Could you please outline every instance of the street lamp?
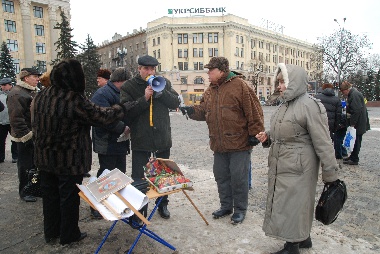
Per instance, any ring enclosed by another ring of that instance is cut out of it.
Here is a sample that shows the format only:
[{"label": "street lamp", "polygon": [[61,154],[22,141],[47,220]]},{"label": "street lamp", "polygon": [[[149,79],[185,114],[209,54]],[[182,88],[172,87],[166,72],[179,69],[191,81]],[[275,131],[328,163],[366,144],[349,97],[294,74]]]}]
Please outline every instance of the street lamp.
[{"label": "street lamp", "polygon": [[343,18],[343,26],[341,27],[340,23],[335,18],[334,21],[339,25],[340,31],[340,40],[339,51],[338,68],[338,85],[340,85],[341,70],[341,66],[342,50],[343,36],[344,28],[344,24],[346,20],[346,18]]},{"label": "street lamp", "polygon": [[128,49],[124,48],[122,50],[119,48],[118,47],[117,52],[118,56],[120,60],[119,61],[119,66],[123,66],[124,64],[123,60],[126,54],[127,54],[127,50]]}]

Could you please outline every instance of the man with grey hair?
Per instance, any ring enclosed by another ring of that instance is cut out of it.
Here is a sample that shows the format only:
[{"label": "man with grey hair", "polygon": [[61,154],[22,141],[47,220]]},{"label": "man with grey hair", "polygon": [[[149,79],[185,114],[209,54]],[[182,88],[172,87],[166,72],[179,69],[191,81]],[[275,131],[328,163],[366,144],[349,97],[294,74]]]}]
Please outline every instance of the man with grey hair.
[{"label": "man with grey hair", "polygon": [[41,75],[35,68],[23,68],[19,75],[21,81],[12,89],[8,95],[7,103],[11,130],[11,139],[17,143],[18,157],[17,165],[18,169],[19,187],[19,194],[21,199],[27,202],[36,202],[36,197],[24,192],[24,188],[28,182],[28,172],[35,167],[34,162],[34,152],[33,135],[31,125],[31,113],[30,109],[31,103],[38,91],[37,85],[39,81],[39,76]]},{"label": "man with grey hair", "polygon": [[[93,127],[92,131],[93,151],[98,154],[99,164],[99,169],[97,173],[98,178],[106,168],[110,170],[117,168],[124,173],[126,172],[126,157],[130,150],[130,144],[129,139],[119,142],[117,141],[121,134],[128,136],[130,131],[127,122],[127,118],[124,118],[125,122],[120,121],[116,124],[110,125],[105,128],[101,127]],[[97,105],[103,107],[109,107],[120,102],[120,88],[125,81],[131,78],[131,76],[129,71],[123,67],[121,67],[114,70],[106,84],[97,90],[92,97],[91,101]],[[91,209],[91,213],[94,218],[98,219],[103,218],[98,211]]]}]

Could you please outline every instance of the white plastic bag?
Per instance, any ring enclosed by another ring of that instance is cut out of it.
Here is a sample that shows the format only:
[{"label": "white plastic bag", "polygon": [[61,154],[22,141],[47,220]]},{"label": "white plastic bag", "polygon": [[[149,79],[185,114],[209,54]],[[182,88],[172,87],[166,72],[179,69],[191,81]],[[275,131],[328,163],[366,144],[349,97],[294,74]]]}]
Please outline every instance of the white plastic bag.
[{"label": "white plastic bag", "polygon": [[347,131],[343,142],[343,146],[346,148],[347,152],[352,152],[353,150],[356,138],[356,130],[355,128],[350,126],[350,127],[347,128]]}]

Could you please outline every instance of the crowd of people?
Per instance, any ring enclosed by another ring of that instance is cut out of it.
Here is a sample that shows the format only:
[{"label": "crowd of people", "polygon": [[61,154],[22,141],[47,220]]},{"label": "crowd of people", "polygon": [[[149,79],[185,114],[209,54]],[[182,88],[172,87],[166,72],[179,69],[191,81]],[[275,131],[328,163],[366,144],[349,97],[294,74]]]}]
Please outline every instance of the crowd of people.
[{"label": "crowd of people", "polygon": [[[22,68],[17,85],[12,87],[10,78],[4,77],[0,81],[0,163],[5,161],[5,138],[11,133],[11,144],[12,162],[17,163],[19,184],[19,197],[26,202],[35,202],[37,198],[24,192],[30,170],[36,168],[40,171],[43,211],[44,238],[48,244],[57,238],[62,245],[83,240],[88,234],[79,230],[79,190],[76,185],[81,183],[91,169],[93,151],[97,153],[99,161],[98,177],[107,169],[117,168],[126,173],[126,156],[131,153],[132,169],[131,177],[135,180],[144,178],[143,168],[151,157],[169,159],[172,145],[169,110],[179,109],[192,120],[206,122],[210,139],[209,145],[214,154],[213,171],[219,195],[220,206],[212,214],[214,220],[231,215],[231,223],[235,225],[244,222],[248,205],[249,179],[251,156],[254,147],[260,144],[269,148],[268,163],[268,191],[263,228],[266,235],[285,241],[284,247],[276,254],[299,254],[299,249],[313,247],[310,235],[314,212],[314,206],[319,169],[322,168],[322,181],[328,185],[338,179],[339,160],[343,158],[343,164],[358,165],[362,136],[369,128],[368,115],[362,94],[345,80],[339,87],[347,103],[345,108],[329,83],[323,84],[321,93],[312,98],[307,93],[307,73],[303,68],[293,65],[278,64],[275,84],[280,95],[281,103],[271,117],[269,130],[265,130],[263,111],[255,91],[247,83],[241,73],[230,70],[229,61],[224,57],[212,57],[206,66],[210,85],[205,91],[199,105],[189,106],[180,106],[179,94],[174,90],[170,81],[165,78],[163,87],[158,90],[148,84],[147,79],[156,75],[157,59],[146,54],[138,59],[137,75],[133,78],[130,71],[123,67],[114,70],[100,69],[96,74],[99,87],[90,99],[85,96],[85,77],[81,63],[74,59],[65,59],[56,64],[51,71],[43,74],[32,68]],[[355,146],[349,157],[345,153],[342,143],[347,126],[353,126],[357,131]],[[159,215],[165,219],[170,219],[167,195],[158,206]],[[96,219],[102,218],[98,211],[91,209],[91,215]],[[37,86],[39,82],[44,83],[41,91]]]}]

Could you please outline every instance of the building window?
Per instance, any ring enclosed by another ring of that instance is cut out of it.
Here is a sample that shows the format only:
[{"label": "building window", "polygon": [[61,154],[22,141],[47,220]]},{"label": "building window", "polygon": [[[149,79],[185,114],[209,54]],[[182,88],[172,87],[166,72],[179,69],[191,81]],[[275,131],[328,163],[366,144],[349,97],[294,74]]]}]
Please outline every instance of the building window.
[{"label": "building window", "polygon": [[201,77],[196,77],[194,80],[194,84],[204,84],[204,79]]},{"label": "building window", "polygon": [[46,67],[46,61],[43,61],[37,60],[37,67],[40,72],[46,72],[47,68]]},{"label": "building window", "polygon": [[203,57],[203,48],[199,48],[199,57]]},{"label": "building window", "polygon": [[178,58],[182,58],[182,49],[178,49]]},{"label": "building window", "polygon": [[203,62],[194,62],[194,70],[203,70],[204,69],[203,66]]},{"label": "building window", "polygon": [[193,48],[193,57],[198,57],[198,49],[197,48]]},{"label": "building window", "polygon": [[188,62],[178,62],[179,71],[180,70],[188,70]]},{"label": "building window", "polygon": [[240,57],[244,57],[244,48],[241,48],[240,53]]},{"label": "building window", "polygon": [[38,36],[44,36],[44,26],[42,25],[36,25],[35,23],[34,27],[35,25],[35,35]]},{"label": "building window", "polygon": [[240,36],[236,35],[236,43],[239,43],[239,37]]},{"label": "building window", "polygon": [[38,6],[33,6],[34,17],[39,18],[43,18],[43,8]]},{"label": "building window", "polygon": [[153,46],[157,45],[156,44],[156,40],[154,38],[153,40]]},{"label": "building window", "polygon": [[203,43],[203,33],[194,33],[193,36],[193,42],[194,44],[198,44]]},{"label": "building window", "polygon": [[188,58],[188,49],[184,49],[184,57],[187,58]]},{"label": "building window", "polygon": [[157,58],[156,55],[156,51],[154,49],[153,53],[153,57],[156,58]]},{"label": "building window", "polygon": [[45,43],[41,43],[37,42],[36,45],[36,53],[39,54],[45,54],[46,52]]},{"label": "building window", "polygon": [[4,0],[2,1],[3,11],[5,12],[14,13],[14,2],[12,1]]},{"label": "building window", "polygon": [[160,45],[160,37],[158,37],[157,40],[157,45]]},{"label": "building window", "polygon": [[157,52],[157,58],[160,59],[160,49],[158,49]]},{"label": "building window", "polygon": [[10,51],[15,52],[19,51],[18,50],[18,42],[17,40],[7,39],[7,47],[8,47]]},{"label": "building window", "polygon": [[208,33],[208,43],[218,43],[218,33]]},{"label": "building window", "polygon": [[178,34],[178,44],[188,44],[188,34]]},{"label": "building window", "polygon": [[256,41],[253,39],[251,39],[251,49],[255,48],[256,46]]},{"label": "building window", "polygon": [[187,77],[181,77],[181,84],[187,84]]},{"label": "building window", "polygon": [[16,32],[16,22],[11,20],[4,20],[5,24],[5,31],[8,32]]},{"label": "building window", "polygon": [[209,57],[218,57],[218,48],[210,48],[208,49],[209,53]]},{"label": "building window", "polygon": [[258,44],[259,44],[259,48],[264,48],[264,42],[263,41],[259,41]]},{"label": "building window", "polygon": [[256,59],[256,51],[251,51],[251,59]]},{"label": "building window", "polygon": [[147,48],[146,47],[146,41],[144,41],[143,44],[143,49]]},{"label": "building window", "polygon": [[13,59],[14,69],[15,67],[15,73],[18,74],[20,73],[20,59]]},{"label": "building window", "polygon": [[244,43],[244,41],[243,36],[240,36],[240,43]]},{"label": "building window", "polygon": [[237,46],[235,49],[235,56],[239,56],[239,48]]}]

